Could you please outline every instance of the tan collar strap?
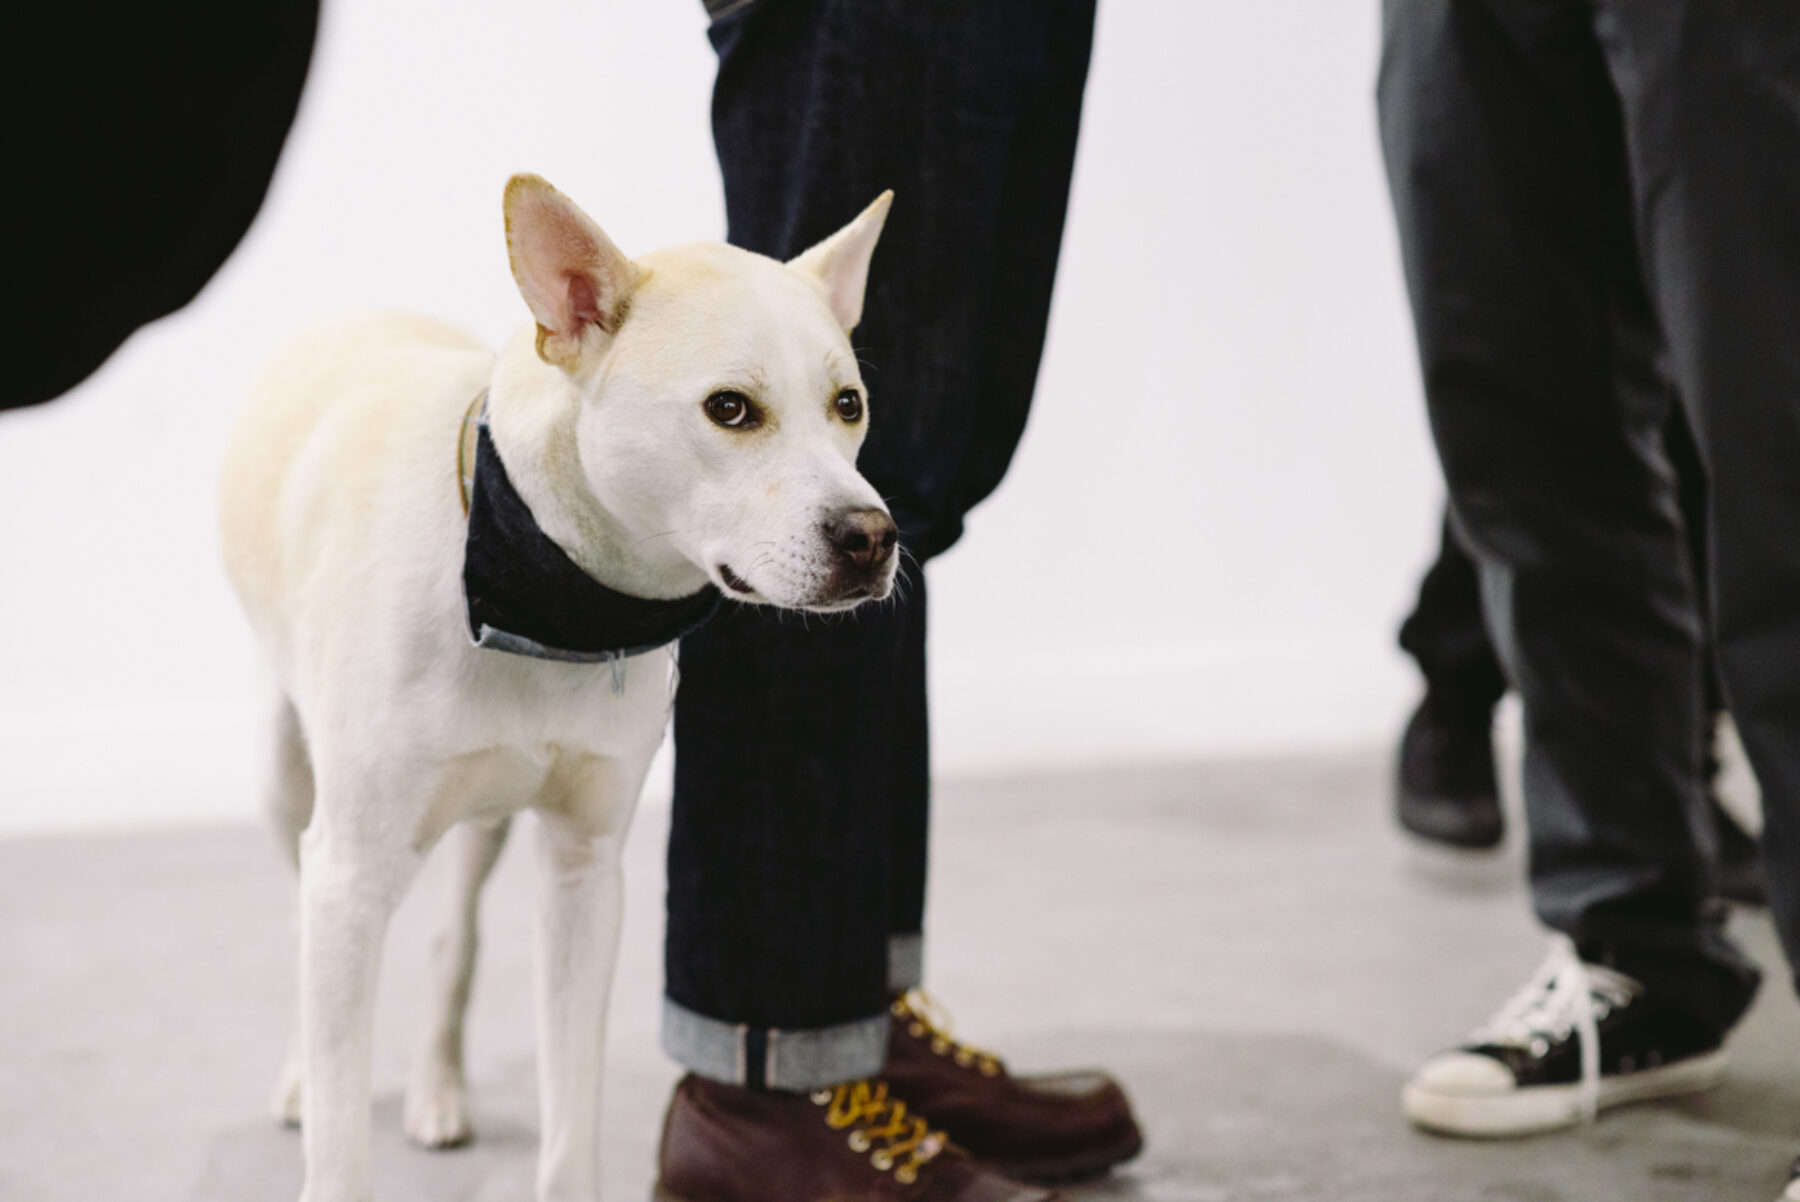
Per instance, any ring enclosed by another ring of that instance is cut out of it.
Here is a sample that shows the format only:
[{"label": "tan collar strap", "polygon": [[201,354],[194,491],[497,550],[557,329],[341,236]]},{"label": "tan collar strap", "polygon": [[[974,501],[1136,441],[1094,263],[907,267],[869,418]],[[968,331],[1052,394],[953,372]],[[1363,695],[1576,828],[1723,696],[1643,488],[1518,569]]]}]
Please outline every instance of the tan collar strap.
[{"label": "tan collar strap", "polygon": [[486,421],[488,389],[484,387],[467,408],[460,427],[457,446],[458,478],[463,516],[468,519],[477,461],[478,429]]}]

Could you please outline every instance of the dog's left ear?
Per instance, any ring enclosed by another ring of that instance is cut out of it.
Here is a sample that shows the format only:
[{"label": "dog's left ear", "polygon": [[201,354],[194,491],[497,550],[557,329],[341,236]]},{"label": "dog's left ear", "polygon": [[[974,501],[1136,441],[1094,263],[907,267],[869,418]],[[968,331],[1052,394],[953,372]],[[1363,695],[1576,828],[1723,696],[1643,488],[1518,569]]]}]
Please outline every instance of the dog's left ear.
[{"label": "dog's left ear", "polygon": [[522,296],[538,323],[537,353],[545,362],[571,370],[575,366],[590,328],[596,327],[608,335],[616,333],[624,318],[631,294],[641,280],[641,269],[619,251],[602,230],[577,205],[539,176],[519,173],[509,180],[503,197],[510,267]]},{"label": "dog's left ear", "polygon": [[847,333],[860,322],[871,257],[893,198],[893,191],[884,192],[848,225],[792,260],[789,265],[818,279],[824,284],[831,311]]}]

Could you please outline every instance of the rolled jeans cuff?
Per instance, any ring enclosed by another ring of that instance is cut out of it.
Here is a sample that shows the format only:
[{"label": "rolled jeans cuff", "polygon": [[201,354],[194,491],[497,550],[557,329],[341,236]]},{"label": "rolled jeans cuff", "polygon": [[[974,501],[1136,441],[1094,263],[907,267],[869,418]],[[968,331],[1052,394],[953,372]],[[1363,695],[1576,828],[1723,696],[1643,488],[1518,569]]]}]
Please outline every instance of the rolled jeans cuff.
[{"label": "rolled jeans cuff", "polygon": [[798,1092],[879,1075],[885,1063],[890,1021],[887,1011],[846,1023],[813,1029],[786,1030],[731,1023],[701,1015],[665,998],[662,1027],[662,1048],[671,1058],[694,1074],[729,1085]]},{"label": "rolled jeans cuff", "polygon": [[891,992],[904,992],[921,986],[923,982],[923,935],[918,933],[890,936],[888,947],[888,985]]}]

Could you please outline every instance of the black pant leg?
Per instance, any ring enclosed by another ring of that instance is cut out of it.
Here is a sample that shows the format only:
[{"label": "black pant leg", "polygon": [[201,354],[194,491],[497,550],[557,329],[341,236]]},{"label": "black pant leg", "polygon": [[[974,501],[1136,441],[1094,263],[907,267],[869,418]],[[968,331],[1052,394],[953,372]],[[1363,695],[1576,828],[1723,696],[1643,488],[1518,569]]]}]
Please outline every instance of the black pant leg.
[{"label": "black pant leg", "polygon": [[1416,661],[1434,701],[1461,712],[1476,713],[1492,710],[1506,692],[1506,682],[1489,637],[1482,612],[1478,570],[1472,557],[1456,537],[1448,511],[1443,520],[1439,554],[1421,581],[1416,605],[1399,630],[1399,645]]},{"label": "black pant leg", "polygon": [[1800,378],[1800,8],[1786,0],[1669,0],[1649,6],[1602,0],[1598,25],[1626,117],[1643,250],[1669,341],[1671,366],[1710,473],[1714,635],[1727,701],[1763,790],[1764,848],[1771,907],[1791,964],[1800,958],[1800,669]]},{"label": "black pant leg", "polygon": [[[945,398],[970,408],[970,422],[961,459],[941,501],[929,506],[930,522],[916,542],[921,562],[949,547],[961,536],[964,515],[996,488],[1010,463],[1025,426],[1042,357],[1069,196],[1095,20],[1094,0],[1059,0],[1033,14],[1033,67],[1006,119],[998,182],[978,233],[987,244],[979,324],[963,332],[962,357],[972,368],[968,393]],[[909,762],[921,775],[909,786],[902,784],[894,815],[891,911],[895,986],[916,985],[921,974],[915,949],[923,926],[927,864],[928,784],[923,756]],[[906,649],[920,683],[912,726],[925,731],[925,645],[921,618],[918,641]],[[872,480],[888,476],[884,465],[872,464]]]},{"label": "black pant leg", "polygon": [[961,517],[992,492],[1006,472],[1024,429],[1040,369],[1068,204],[1095,22],[1095,0],[1058,0],[1043,6],[1030,78],[1020,90],[1017,107],[1008,114],[1004,140],[993,151],[1003,155],[986,231],[988,287],[968,351],[974,365],[972,421],[968,441],[948,502],[924,551],[928,556],[949,547],[961,533]]},{"label": "black pant leg", "polygon": [[925,681],[907,651],[922,640],[923,605],[912,580],[902,582],[908,596],[839,616],[804,615],[736,604],[682,642],[675,721],[676,783],[669,851],[667,993],[678,1007],[732,1024],[791,1031],[840,1025],[881,1013],[886,1005],[890,828],[900,792],[918,788],[913,757],[923,745],[924,730],[913,729]]},{"label": "black pant leg", "polygon": [[1477,0],[1387,0],[1380,91],[1381,123],[1434,433],[1459,527],[1477,555],[1495,646],[1523,700],[1532,893],[1538,916],[1721,1030],[1736,1021],[1754,988],[1756,972],[1721,936],[1700,788],[1698,624],[1669,471],[1659,449],[1665,393],[1651,386],[1658,342],[1636,257],[1620,115],[1583,5]]},{"label": "black pant leg", "polygon": [[1702,643],[1702,738],[1710,742],[1713,719],[1725,709],[1712,635],[1712,603],[1708,564],[1712,561],[1707,534],[1710,522],[1710,481],[1684,409],[1677,404],[1664,429],[1664,447],[1676,477],[1678,502],[1687,539],[1703,634]]},{"label": "black pant leg", "polygon": [[[916,935],[922,918],[928,797],[923,590],[915,563],[954,542],[965,510],[1006,465],[1029,399],[1029,378],[1002,397],[988,396],[992,354],[1036,366],[1056,251],[1042,231],[1059,233],[1068,180],[1044,194],[1015,182],[1015,142],[1058,82],[1072,78],[1077,103],[1092,22],[1092,0],[1013,0],[973,6],[956,0],[766,0],[732,9],[711,28],[720,63],[713,112],[732,242],[785,260],[833,231],[887,187],[897,196],[873,264],[862,324],[854,338],[870,393],[870,432],[858,465],[889,503],[914,564],[903,586],[911,599],[829,621],[738,614],[685,640],[676,715],[676,797],[670,851],[668,974],[671,1011],[664,1042],[690,1068],[731,1079],[731,1057],[700,1062],[692,1047],[733,1037],[770,1047],[801,1048],[817,1033],[885,1022],[890,935]],[[1022,230],[1042,261],[1030,275],[1004,249]],[[781,730],[759,712],[773,695],[789,713]],[[1050,166],[1072,162],[1073,119]],[[1036,312],[1037,320],[1008,325],[994,315]],[[1079,47],[1081,72],[1068,69],[1069,45]],[[1004,418],[990,419],[986,407],[1004,401]],[[874,1072],[878,1058],[842,1074]]]}]

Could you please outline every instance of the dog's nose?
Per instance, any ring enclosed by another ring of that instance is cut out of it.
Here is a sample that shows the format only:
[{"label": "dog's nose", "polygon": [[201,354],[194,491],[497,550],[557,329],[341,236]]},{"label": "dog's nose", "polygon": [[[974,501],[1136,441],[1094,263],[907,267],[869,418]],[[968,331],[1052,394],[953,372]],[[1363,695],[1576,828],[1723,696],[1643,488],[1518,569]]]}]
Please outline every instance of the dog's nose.
[{"label": "dog's nose", "polygon": [[825,533],[830,543],[852,562],[861,566],[873,566],[885,562],[892,553],[897,541],[897,528],[891,517],[881,509],[845,510],[824,522]]}]

